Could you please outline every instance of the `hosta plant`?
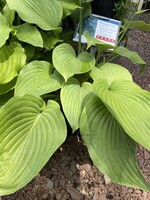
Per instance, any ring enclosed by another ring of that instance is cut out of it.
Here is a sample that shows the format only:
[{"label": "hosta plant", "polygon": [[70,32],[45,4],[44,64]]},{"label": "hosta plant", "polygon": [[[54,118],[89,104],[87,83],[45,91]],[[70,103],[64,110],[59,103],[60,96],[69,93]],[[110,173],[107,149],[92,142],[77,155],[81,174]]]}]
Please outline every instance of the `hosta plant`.
[{"label": "hosta plant", "polygon": [[[72,42],[73,27],[65,28],[71,18],[72,22],[80,21],[80,28],[82,28],[82,17],[87,17],[90,13],[90,0],[71,0],[2,0],[0,2],[0,111],[0,196],[13,193],[23,187],[33,179],[65,140],[67,133],[67,123],[69,123],[72,129],[72,133],[79,129],[84,142],[87,146],[91,158],[96,167],[110,178],[113,182],[142,189],[146,191],[150,191],[150,186],[143,177],[136,162],[136,148],[138,143],[150,151],[150,93],[144,90],[134,83],[131,75],[129,71],[119,65],[114,64],[109,62],[115,57],[119,55],[124,56],[141,65],[143,70],[145,67],[145,63],[136,52],[129,51],[126,47],[112,46],[104,43],[94,38],[87,32],[83,33],[87,39],[87,50],[79,43],[78,53],[76,46]],[[133,22],[126,22],[124,32],[131,27],[137,27],[149,30],[150,26],[142,22]],[[94,43],[97,48],[96,58],[88,51]],[[109,49],[113,52],[106,58],[100,59],[102,54]]]}]

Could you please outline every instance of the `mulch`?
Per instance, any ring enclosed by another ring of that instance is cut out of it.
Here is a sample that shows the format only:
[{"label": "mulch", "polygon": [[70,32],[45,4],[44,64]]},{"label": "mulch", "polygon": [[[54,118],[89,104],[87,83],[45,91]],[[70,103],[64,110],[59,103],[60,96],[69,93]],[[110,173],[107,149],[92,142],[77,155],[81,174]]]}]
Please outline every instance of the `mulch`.
[{"label": "mulch", "polygon": [[[19,191],[11,195],[0,197],[0,200],[44,200],[42,199],[51,200],[150,200],[150,193],[141,190],[118,185],[111,182],[109,178],[105,176],[100,172],[97,169],[93,164],[89,156],[86,146],[84,145],[79,133],[69,136],[65,142],[55,153],[46,165],[34,179],[25,187]],[[139,73],[140,67],[132,62],[125,58],[121,58],[116,61],[125,67],[132,73],[134,81],[141,86],[141,87],[150,91],[150,33],[145,31],[141,31],[135,29],[128,32],[128,40],[127,47],[131,50],[138,52],[141,57],[147,62],[147,68],[145,72],[141,75]],[[148,182],[150,183],[150,152],[139,146],[137,150],[137,158],[140,168]],[[150,11],[137,17],[142,20],[148,23],[150,22]]]}]

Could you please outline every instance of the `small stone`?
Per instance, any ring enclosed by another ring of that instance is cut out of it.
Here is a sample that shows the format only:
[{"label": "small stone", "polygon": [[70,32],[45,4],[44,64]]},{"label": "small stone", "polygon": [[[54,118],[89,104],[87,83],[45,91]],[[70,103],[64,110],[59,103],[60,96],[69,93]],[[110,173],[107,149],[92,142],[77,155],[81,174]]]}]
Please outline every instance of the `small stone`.
[{"label": "small stone", "polygon": [[85,170],[81,170],[83,171],[80,171],[80,177],[83,177],[84,178],[86,174]]},{"label": "small stone", "polygon": [[54,185],[53,181],[52,181],[49,179],[48,178],[47,185],[46,184],[47,188],[52,189]]},{"label": "small stone", "polygon": [[111,183],[111,179],[106,175],[104,175],[105,184],[107,185]]},{"label": "small stone", "polygon": [[86,163],[88,164],[83,164],[82,166],[87,172],[91,171],[91,167],[92,168],[90,164]]},{"label": "small stone", "polygon": [[133,191],[133,189],[128,189],[128,193],[132,193]]},{"label": "small stone", "polygon": [[150,153],[145,150],[144,151],[144,157],[147,161],[150,157]]}]

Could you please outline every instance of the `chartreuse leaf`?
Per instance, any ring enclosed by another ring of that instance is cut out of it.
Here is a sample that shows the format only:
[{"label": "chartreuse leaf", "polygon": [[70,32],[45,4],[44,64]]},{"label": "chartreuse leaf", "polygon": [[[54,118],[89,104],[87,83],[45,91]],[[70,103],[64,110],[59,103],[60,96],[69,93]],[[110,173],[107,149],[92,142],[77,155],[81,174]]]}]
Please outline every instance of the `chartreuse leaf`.
[{"label": "chartreuse leaf", "polygon": [[88,101],[83,110],[80,120],[80,129],[81,135],[86,145],[87,145],[90,156],[97,168],[109,177],[112,181],[116,183],[121,184],[128,186],[135,187],[148,191],[150,191],[150,186],[146,182],[143,177],[137,165],[135,156],[136,144],[126,133],[106,107],[100,99],[96,96],[92,96]]},{"label": "chartreuse leaf", "polygon": [[7,4],[6,4],[3,9],[3,16],[5,17],[6,23],[10,26],[11,26],[14,20],[15,16],[15,11],[10,9]]},{"label": "chartreuse leaf", "polygon": [[0,47],[2,47],[5,43],[6,41],[9,37],[9,35],[12,30],[11,28],[6,25],[1,25],[0,23]]},{"label": "chartreuse leaf", "polygon": [[18,15],[19,13],[20,18],[29,23],[33,23],[38,25],[41,29],[46,30],[55,30],[60,29],[59,25],[60,26],[63,13],[62,5],[56,0],[51,1],[49,0],[44,0],[44,2],[40,0],[16,0],[14,1],[10,0],[6,0],[10,9],[17,11]]},{"label": "chartreuse leaf", "polygon": [[73,132],[77,130],[79,127],[79,119],[81,112],[81,110],[83,102],[84,97],[88,94],[92,92],[92,88],[90,83],[84,82],[81,86],[77,79],[71,78],[71,80],[70,78],[66,84],[65,84],[61,90],[61,102],[63,109],[64,112],[67,119],[69,123],[72,128]]},{"label": "chartreuse leaf", "polygon": [[93,89],[96,94],[103,102],[107,107],[112,114],[117,120],[121,125],[128,135],[132,138],[137,142],[149,150],[150,150],[150,96],[150,92],[141,89],[139,86],[132,82],[127,80],[117,80],[113,81],[110,85],[109,83],[106,79],[102,79],[94,82],[93,87]]},{"label": "chartreuse leaf", "polygon": [[89,32],[85,31],[83,34],[87,40],[87,49],[89,49],[92,45],[96,45],[101,51],[109,49],[115,49],[116,47],[109,44],[106,44],[106,43],[99,40],[90,35]]},{"label": "chartreuse leaf", "polygon": [[22,96],[26,94],[35,94],[40,96],[41,95],[55,91],[61,88],[61,84],[62,84],[64,80],[60,74],[59,76],[59,73],[55,71],[53,73],[53,66],[49,63],[45,61],[33,61],[28,64],[20,71],[15,88],[15,95],[18,96]]},{"label": "chartreuse leaf", "polygon": [[94,56],[87,52],[83,52],[81,53],[77,56],[73,48],[68,44],[64,43],[56,47],[53,52],[53,62],[54,66],[60,74],[64,77],[65,81],[67,81],[67,79],[76,74],[81,74],[85,73],[89,71],[93,68],[95,64],[95,60]]},{"label": "chartreuse leaf", "polygon": [[6,41],[9,37],[9,35],[12,30],[7,24],[7,22],[5,18],[2,14],[1,12],[0,15],[0,47],[2,47],[5,43]]},{"label": "chartreuse leaf", "polygon": [[43,40],[41,35],[39,31],[36,27],[31,25],[27,23],[26,23],[24,24],[23,24],[19,26],[14,27],[12,27],[16,30],[14,35],[21,41],[25,42],[37,47],[43,47]]},{"label": "chartreuse leaf", "polygon": [[22,97],[14,97],[3,106],[0,111],[0,170],[0,196],[12,193],[16,191],[26,185],[32,178],[36,176],[52,155],[57,149],[64,141],[66,137],[66,126],[64,118],[61,112],[58,104],[54,101],[48,101],[47,106],[42,99],[36,96],[28,95]]},{"label": "chartreuse leaf", "polygon": [[138,55],[139,54],[133,51],[131,51],[124,47],[117,47],[114,51],[115,54],[122,56],[127,58],[133,62],[141,65],[142,67],[141,71],[145,71],[144,70],[146,66],[146,65],[145,61]]},{"label": "chartreuse leaf", "polygon": [[7,25],[6,19],[5,18],[1,12],[0,14],[0,25]]},{"label": "chartreuse leaf", "polygon": [[18,44],[11,44],[13,45],[5,46],[0,49],[0,84],[4,84],[9,82],[15,77],[19,74],[18,73],[20,70],[25,64],[26,60],[26,56],[24,52],[24,49]]},{"label": "chartreuse leaf", "polygon": [[64,17],[63,15],[64,18],[71,14],[73,11],[74,10],[77,8],[81,8],[79,6],[79,0],[71,0],[73,1],[67,0],[56,0],[59,1],[61,3],[63,8],[64,14],[63,13]]},{"label": "chartreuse leaf", "polygon": [[42,32],[41,35],[42,35],[44,48],[47,48],[45,49],[49,50],[53,49],[58,42],[62,42],[62,41],[59,37],[55,36],[55,34],[51,31],[47,33],[46,32]]},{"label": "chartreuse leaf", "polygon": [[102,78],[106,78],[109,82],[110,84],[113,80],[120,79],[128,80],[132,81],[132,76],[128,70],[121,66],[116,64],[110,63],[106,63],[102,65],[101,64],[99,68],[95,67],[91,70],[90,75],[94,81],[99,79]]}]

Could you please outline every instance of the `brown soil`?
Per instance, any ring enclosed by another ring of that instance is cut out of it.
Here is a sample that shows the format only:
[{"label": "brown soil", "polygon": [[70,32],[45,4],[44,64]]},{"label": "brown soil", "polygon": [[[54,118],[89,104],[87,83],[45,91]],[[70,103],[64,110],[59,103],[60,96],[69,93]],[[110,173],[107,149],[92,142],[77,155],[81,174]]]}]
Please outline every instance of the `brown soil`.
[{"label": "brown soil", "polygon": [[[28,185],[19,191],[11,195],[0,197],[1,200],[40,200],[44,199],[51,200],[150,200],[150,193],[145,192],[141,190],[131,188],[111,183],[109,179],[101,174],[92,163],[89,157],[87,149],[80,138],[80,136],[77,132],[77,134],[69,136],[64,144],[58,149],[44,168],[40,171],[39,175],[32,180]],[[150,33],[148,32],[136,30],[131,30],[128,35],[128,43],[127,45],[129,49],[138,52],[148,65],[147,69],[141,77],[139,74],[139,67],[128,60],[129,59],[121,58],[117,61],[127,68],[133,75],[135,83],[136,82],[144,88],[150,91]],[[148,182],[150,182],[150,153],[141,147],[139,147],[137,151],[137,156],[140,167]],[[141,19],[147,21],[145,22],[150,22],[150,12],[140,16]]]}]

